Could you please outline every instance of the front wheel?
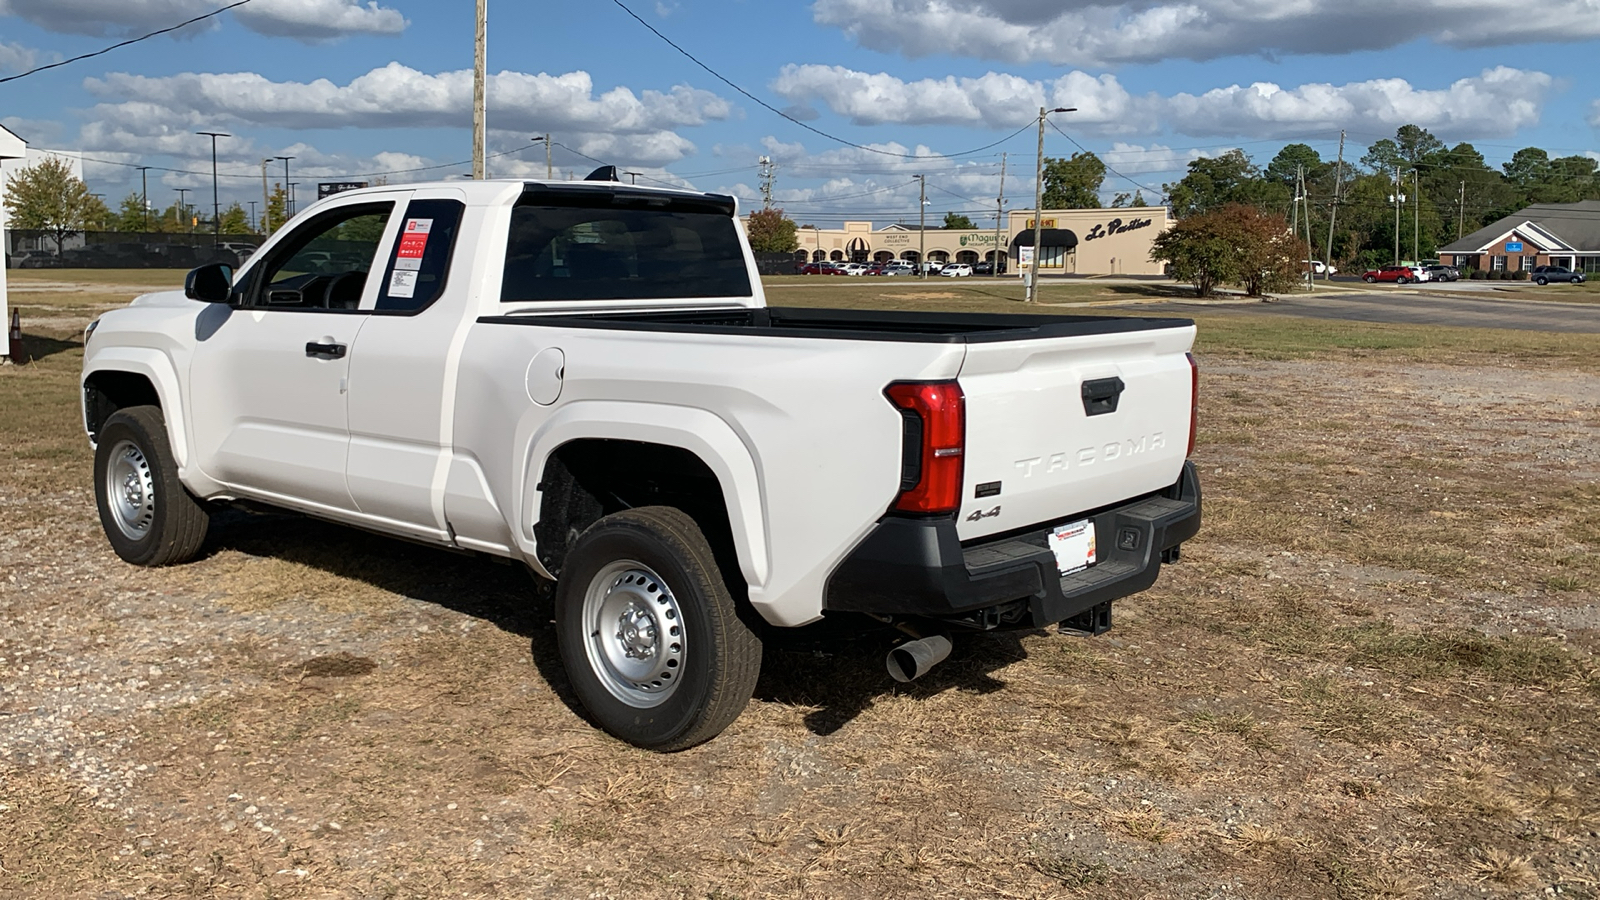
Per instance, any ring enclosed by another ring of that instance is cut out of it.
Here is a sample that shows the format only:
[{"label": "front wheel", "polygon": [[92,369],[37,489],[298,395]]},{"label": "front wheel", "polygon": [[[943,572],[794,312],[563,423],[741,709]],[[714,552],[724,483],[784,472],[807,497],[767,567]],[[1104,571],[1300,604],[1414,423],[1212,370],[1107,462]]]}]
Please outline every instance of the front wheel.
[{"label": "front wheel", "polygon": [[180,484],[161,409],[155,405],[124,408],[108,418],[97,434],[94,479],[97,505],[102,527],[115,553],[126,562],[149,567],[172,565],[190,561],[200,552],[209,524],[209,514]]},{"label": "front wheel", "polygon": [[1582,281],[1582,279],[1576,276],[1570,279],[1572,284],[1580,284]]},{"label": "front wheel", "polygon": [[1376,282],[1376,277],[1368,275],[1370,276],[1364,276],[1363,280],[1368,284],[1372,284]]},{"label": "front wheel", "polygon": [[740,715],[754,691],[762,656],[762,644],[741,620],[704,535],[690,516],[671,507],[643,507],[606,516],[582,534],[567,555],[556,589],[555,607],[558,643],[565,669],[581,702],[602,728],[624,741],[651,750],[676,752],[713,739]]},{"label": "front wheel", "polygon": [[1546,279],[1542,277],[1535,279],[1535,283],[1540,286],[1544,286],[1548,283]]}]

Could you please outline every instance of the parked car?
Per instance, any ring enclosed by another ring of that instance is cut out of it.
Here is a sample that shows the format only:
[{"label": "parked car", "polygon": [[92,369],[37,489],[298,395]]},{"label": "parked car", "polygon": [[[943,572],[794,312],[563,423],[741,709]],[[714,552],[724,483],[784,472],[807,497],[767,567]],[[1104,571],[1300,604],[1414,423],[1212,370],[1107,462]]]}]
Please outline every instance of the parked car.
[{"label": "parked car", "polygon": [[923,270],[929,274],[939,274],[942,270],[946,263],[930,260],[922,264]]},{"label": "parked car", "polygon": [[843,276],[848,274],[844,269],[842,265],[831,261],[819,261],[806,264],[800,268],[800,273],[804,275],[826,275]]},{"label": "parked car", "polygon": [[1460,271],[1454,267],[1440,264],[1425,266],[1424,270],[1430,281],[1454,282],[1460,279]]},{"label": "parked car", "polygon": [[1536,266],[1530,273],[1530,277],[1537,285],[1545,285],[1552,281],[1565,281],[1574,284],[1583,283],[1586,279],[1585,273],[1558,266]]},{"label": "parked car", "polygon": [[914,265],[906,261],[895,261],[885,266],[882,274],[886,276],[907,276],[915,274],[915,269]]},{"label": "parked car", "polygon": [[[985,261],[972,265],[974,275],[988,275],[997,274],[994,270],[994,263],[990,261]],[[1000,265],[998,274],[1005,274],[1007,267],[1003,261]]]},{"label": "parked car", "polygon": [[1329,276],[1337,274],[1337,268],[1327,264],[1320,260],[1311,260],[1303,263],[1303,271],[1307,266],[1311,273],[1318,276]]},{"label": "parked car", "polygon": [[1426,282],[1431,280],[1426,267],[1422,265],[1414,264],[1409,266],[1413,274],[1414,278],[1417,282]]},{"label": "parked car", "polygon": [[845,275],[856,276],[860,276],[865,275],[869,267],[867,263],[853,262],[843,264],[843,268]]},{"label": "parked car", "polygon": [[[88,326],[79,396],[94,460],[93,501],[111,550],[130,565],[179,565],[202,553],[213,509],[230,503],[284,509],[433,546],[507,560],[552,581],[553,639],[573,694],[601,727],[633,745],[672,752],[712,739],[742,713],[762,672],[763,636],[824,621],[841,636],[898,626],[916,633],[889,651],[889,676],[915,679],[951,652],[951,637],[1017,628],[1095,635],[1111,628],[1113,601],[1148,588],[1200,527],[1200,489],[1192,455],[1197,394],[1193,321],[1179,318],[913,312],[769,307],[731,197],[599,182],[531,184],[452,181],[346,191],[316,202],[278,232],[238,270],[210,263],[188,272],[185,290],[145,294]],[[302,248],[354,221],[431,222],[422,240],[360,228],[367,255],[358,269],[308,274]],[[273,519],[258,528],[300,529],[294,519]]]},{"label": "parked car", "polygon": [[1411,266],[1398,266],[1393,265],[1366,272],[1362,277],[1366,283],[1389,282],[1400,284],[1414,283],[1419,280],[1418,276]]},{"label": "parked car", "polygon": [[957,263],[944,266],[939,273],[942,277],[969,277],[973,275],[973,270],[971,265]]}]

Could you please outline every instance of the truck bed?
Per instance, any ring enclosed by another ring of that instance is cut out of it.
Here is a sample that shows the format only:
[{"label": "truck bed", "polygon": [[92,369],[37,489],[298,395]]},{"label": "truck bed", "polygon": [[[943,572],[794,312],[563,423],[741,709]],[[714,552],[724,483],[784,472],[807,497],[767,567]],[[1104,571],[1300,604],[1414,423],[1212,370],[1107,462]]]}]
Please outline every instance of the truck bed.
[{"label": "truck bed", "polygon": [[821,333],[830,338],[871,341],[908,341],[946,343],[984,343],[1140,332],[1194,326],[1190,319],[1119,316],[904,312],[897,311],[786,307],[586,313],[526,313],[479,317],[479,323],[575,328],[603,328],[667,333],[758,334],[779,337],[816,337]]}]

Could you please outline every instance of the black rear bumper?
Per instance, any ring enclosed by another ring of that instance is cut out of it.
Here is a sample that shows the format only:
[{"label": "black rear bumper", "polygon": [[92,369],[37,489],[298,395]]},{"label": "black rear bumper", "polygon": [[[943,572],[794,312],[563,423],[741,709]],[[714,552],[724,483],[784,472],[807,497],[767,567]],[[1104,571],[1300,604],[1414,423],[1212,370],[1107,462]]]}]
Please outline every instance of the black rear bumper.
[{"label": "black rear bumper", "polygon": [[1090,515],[1096,532],[1097,565],[1067,576],[1060,576],[1047,539],[1056,522],[1032,530],[962,547],[953,518],[931,519],[885,517],[835,570],[828,583],[823,604],[830,611],[944,619],[976,627],[1037,627],[1073,619],[1113,600],[1145,590],[1156,582],[1163,555],[1197,533],[1201,517],[1200,487],[1193,463],[1186,462],[1178,481],[1165,490]]}]

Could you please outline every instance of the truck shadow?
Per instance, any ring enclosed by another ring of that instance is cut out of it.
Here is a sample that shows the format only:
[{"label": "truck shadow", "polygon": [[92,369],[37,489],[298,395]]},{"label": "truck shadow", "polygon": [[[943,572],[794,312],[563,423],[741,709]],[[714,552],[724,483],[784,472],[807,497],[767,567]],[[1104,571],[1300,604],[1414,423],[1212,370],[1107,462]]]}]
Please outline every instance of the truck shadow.
[{"label": "truck shadow", "polygon": [[[225,509],[214,515],[206,549],[208,555],[224,549],[298,564],[473,617],[528,640],[531,662],[548,687],[580,718],[590,721],[565,674],[556,640],[550,586],[518,564],[500,564],[486,558],[449,552],[290,514],[258,514]],[[877,698],[894,695],[927,698],[952,689],[985,695],[1006,687],[992,673],[1028,656],[1019,639],[1025,632],[955,635],[952,655],[915,683],[896,684],[887,673],[883,659],[898,638],[898,633],[863,620],[861,629],[849,623],[825,636],[812,631],[768,642],[755,695],[756,700],[813,708],[804,718],[807,729],[817,735],[834,734],[875,704]]]}]

